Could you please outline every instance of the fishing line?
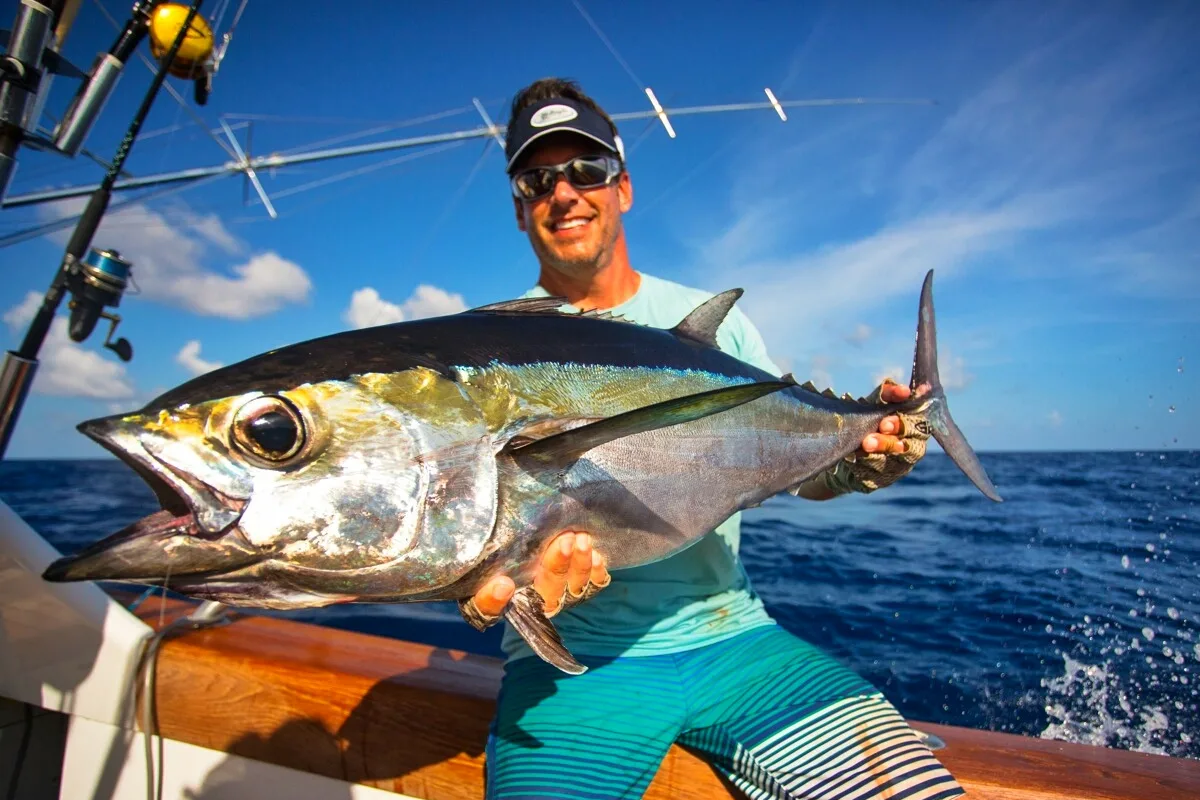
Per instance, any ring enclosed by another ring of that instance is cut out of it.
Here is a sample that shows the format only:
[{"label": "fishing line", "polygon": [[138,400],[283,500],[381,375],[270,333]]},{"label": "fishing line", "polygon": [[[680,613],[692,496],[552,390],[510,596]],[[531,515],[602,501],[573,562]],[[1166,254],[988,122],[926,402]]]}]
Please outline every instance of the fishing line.
[{"label": "fishing line", "polygon": [[[155,138],[173,133],[187,125],[173,125],[168,127],[156,129],[139,135],[139,141]],[[239,123],[231,124],[230,128],[235,130],[247,127],[248,123]],[[209,132],[215,137],[218,132],[218,130],[209,128]]]},{"label": "fishing line", "polygon": [[587,13],[578,0],[571,0],[579,12],[617,61],[624,69],[640,90],[644,92],[646,88],[630,67],[620,55],[603,32]]},{"label": "fishing line", "polygon": [[466,106],[428,114],[424,116],[402,120],[371,118],[297,116],[234,112],[221,115],[228,120],[232,119],[309,124],[386,124],[398,127],[441,119],[474,110],[474,106]]},{"label": "fishing line", "polygon": [[[0,250],[68,227],[79,220],[83,213],[79,213],[0,237]],[[114,202],[107,209],[108,214],[116,210],[142,201],[183,191],[218,179],[227,177],[229,173],[220,173],[190,180],[189,182],[164,186],[133,197]]]},{"label": "fishing line", "polygon": [[210,29],[214,31],[219,30],[222,19],[229,7],[229,0],[219,0],[216,10],[213,13],[210,24]]},{"label": "fishing line", "polygon": [[[164,764],[164,741],[159,729],[156,700],[158,655],[165,639],[186,630],[197,630],[227,623],[231,621],[224,604],[214,601],[204,601],[190,614],[163,626],[161,611],[158,629],[146,639],[139,657],[133,684],[135,708],[139,689],[141,696],[141,726],[144,737],[144,754],[147,772],[147,791],[149,800],[161,800],[163,794]],[[158,767],[154,763],[154,741],[157,737]],[[162,601],[165,610],[166,590],[164,583]]]},{"label": "fishing line", "polygon": [[[464,140],[441,144],[419,152],[409,153],[381,162],[312,181],[308,183],[272,194],[273,199],[291,195],[372,172],[407,161],[424,157],[465,144]],[[279,218],[292,216],[301,211],[312,208],[333,198],[337,194],[330,194],[313,203],[306,204],[293,208],[287,212],[280,213]],[[256,216],[230,220],[231,223],[262,222],[264,218]]]},{"label": "fishing line", "polygon": [[434,235],[444,223],[454,208],[463,197],[484,163],[495,140],[487,139],[481,152],[465,179],[448,201],[442,212],[429,229],[421,244],[415,251],[410,261],[410,265],[420,260],[423,256],[432,242]]},{"label": "fishing line", "polygon": [[[170,83],[164,82],[163,87],[175,100],[181,108],[189,114],[192,118],[210,137],[219,146],[233,159],[237,160],[237,154],[229,145],[220,139],[210,130],[208,125],[191,107]],[[108,11],[102,4],[100,0],[93,0],[93,4],[97,7],[109,22],[118,32],[122,30],[122,26]],[[141,60],[152,73],[157,73],[158,67],[138,48],[137,53]]]},{"label": "fishing line", "polygon": [[16,800],[20,777],[28,754],[28,748],[32,737],[33,716],[32,709],[28,703],[22,703],[23,711],[23,726],[21,738],[17,751],[14,770],[11,775],[5,800]]},{"label": "fishing line", "polygon": [[715,160],[737,144],[736,140],[731,139],[715,150],[653,199],[631,212],[631,217],[643,216],[653,208],[703,171]]}]

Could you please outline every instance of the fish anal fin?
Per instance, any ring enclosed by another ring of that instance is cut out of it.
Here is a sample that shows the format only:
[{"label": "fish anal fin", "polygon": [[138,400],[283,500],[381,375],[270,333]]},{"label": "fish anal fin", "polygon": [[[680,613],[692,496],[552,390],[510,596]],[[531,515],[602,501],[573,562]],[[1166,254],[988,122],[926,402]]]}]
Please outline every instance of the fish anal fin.
[{"label": "fish anal fin", "polygon": [[671,330],[678,336],[712,347],[717,347],[717,331],[737,301],[743,295],[743,290],[739,288],[726,291],[714,296],[695,308]]},{"label": "fish anal fin", "polygon": [[518,458],[536,460],[546,466],[567,467],[589,450],[619,438],[695,420],[730,409],[796,384],[787,379],[741,384],[684,396],[635,409],[563,432],[529,442],[520,437],[504,448]]},{"label": "fish anal fin", "polygon": [[542,597],[531,585],[518,590],[513,596],[505,613],[505,618],[528,644],[535,654],[551,665],[569,674],[576,675],[586,672],[587,668],[577,662],[565,645],[552,623],[545,615]]}]

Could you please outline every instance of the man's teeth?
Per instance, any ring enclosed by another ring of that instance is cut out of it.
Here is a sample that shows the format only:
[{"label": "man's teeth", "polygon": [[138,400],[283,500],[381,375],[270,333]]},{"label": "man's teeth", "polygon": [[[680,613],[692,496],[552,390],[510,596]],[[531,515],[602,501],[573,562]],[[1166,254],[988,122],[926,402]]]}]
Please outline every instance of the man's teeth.
[{"label": "man's teeth", "polygon": [[585,218],[577,218],[575,219],[564,220],[555,224],[555,230],[565,230],[575,228],[586,224],[590,221]]}]

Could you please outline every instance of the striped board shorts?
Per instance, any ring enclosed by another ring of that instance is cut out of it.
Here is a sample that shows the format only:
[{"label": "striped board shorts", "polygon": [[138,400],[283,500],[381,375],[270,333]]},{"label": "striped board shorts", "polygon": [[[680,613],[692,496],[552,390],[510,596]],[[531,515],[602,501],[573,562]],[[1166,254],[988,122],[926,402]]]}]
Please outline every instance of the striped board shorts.
[{"label": "striped board shorts", "polygon": [[675,654],[612,658],[577,657],[590,671],[578,676],[567,675],[532,656],[507,663],[486,750],[488,798],[576,798],[580,800],[641,797],[674,742],[697,752],[749,798],[944,800],[966,794],[891,704],[870,684],[812,646],[775,625],[766,625],[706,647]]}]

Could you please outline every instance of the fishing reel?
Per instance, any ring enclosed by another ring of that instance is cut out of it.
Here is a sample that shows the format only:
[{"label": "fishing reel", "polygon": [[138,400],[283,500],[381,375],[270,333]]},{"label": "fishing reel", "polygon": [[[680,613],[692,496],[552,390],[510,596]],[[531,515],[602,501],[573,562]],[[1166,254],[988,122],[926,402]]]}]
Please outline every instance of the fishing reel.
[{"label": "fishing reel", "polygon": [[[149,36],[152,55],[160,61],[169,50],[183,27],[191,9],[189,5],[158,0],[137,0],[129,20],[108,52],[100,54],[52,136],[54,147],[72,157],[78,154],[100,112],[112,93],[128,60],[144,37]],[[168,68],[169,73],[177,77],[193,80],[195,84],[194,96],[197,104],[204,105],[210,92],[213,70],[214,33],[208,22],[198,12],[193,18],[176,55]]]},{"label": "fishing reel", "polygon": [[122,361],[129,362],[132,357],[132,345],[124,338],[111,341],[121,317],[103,309],[118,306],[130,279],[132,265],[116,251],[91,248],[83,261],[74,261],[70,266],[66,285],[73,296],[68,305],[69,310],[68,333],[73,342],[81,342],[90,336],[99,320],[103,318],[112,322],[103,346],[113,351]]}]

